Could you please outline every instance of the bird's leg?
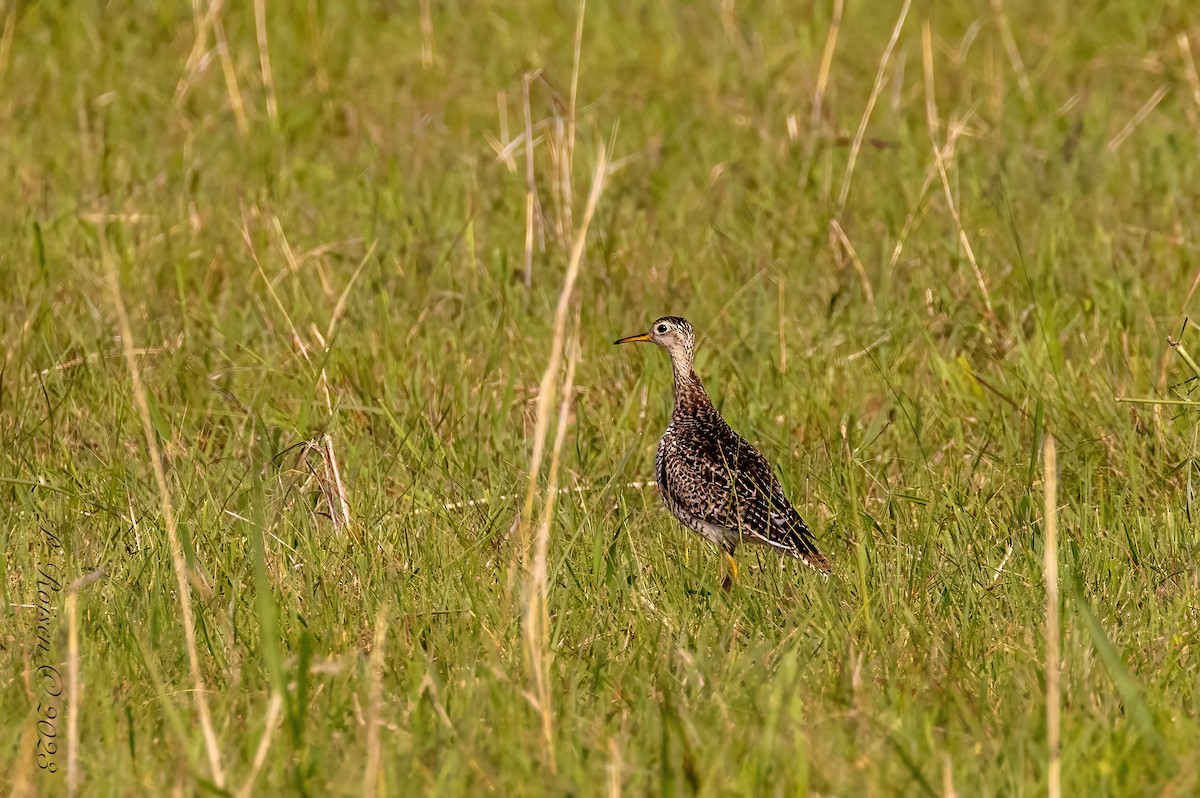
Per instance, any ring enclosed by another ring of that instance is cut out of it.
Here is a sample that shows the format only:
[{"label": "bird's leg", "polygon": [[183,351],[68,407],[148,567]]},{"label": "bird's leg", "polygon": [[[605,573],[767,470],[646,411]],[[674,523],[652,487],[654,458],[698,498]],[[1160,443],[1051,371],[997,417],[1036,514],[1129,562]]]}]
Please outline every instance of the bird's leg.
[{"label": "bird's leg", "polygon": [[727,591],[731,589],[733,585],[738,582],[738,575],[739,571],[737,562],[733,555],[728,551],[722,550],[729,566],[729,571],[722,583],[722,588]]}]

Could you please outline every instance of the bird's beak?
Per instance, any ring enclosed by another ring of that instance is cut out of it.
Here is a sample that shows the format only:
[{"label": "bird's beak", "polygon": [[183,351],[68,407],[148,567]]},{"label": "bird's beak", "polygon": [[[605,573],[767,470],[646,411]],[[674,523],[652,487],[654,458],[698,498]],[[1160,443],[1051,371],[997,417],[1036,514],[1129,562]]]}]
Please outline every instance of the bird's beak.
[{"label": "bird's beak", "polygon": [[651,337],[649,333],[643,333],[622,338],[615,341],[613,345],[617,345],[634,342],[647,342],[651,340]]}]

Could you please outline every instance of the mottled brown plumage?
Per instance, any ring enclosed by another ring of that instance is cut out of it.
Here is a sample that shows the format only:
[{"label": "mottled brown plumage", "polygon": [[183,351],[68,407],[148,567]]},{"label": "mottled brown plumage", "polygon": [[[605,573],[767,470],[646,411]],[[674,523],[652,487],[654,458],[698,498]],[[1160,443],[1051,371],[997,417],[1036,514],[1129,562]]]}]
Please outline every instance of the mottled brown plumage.
[{"label": "mottled brown plumage", "polygon": [[753,446],[731,429],[711,402],[692,366],[694,349],[694,330],[684,318],[668,316],[656,320],[648,333],[622,338],[615,343],[646,341],[662,346],[670,354],[674,373],[674,408],[671,420],[659,444],[656,460],[656,477],[665,504],[684,525],[720,546],[729,560],[732,574],[736,579],[737,569],[733,554],[742,541],[764,545],[800,560],[825,574],[831,569],[827,560],[818,549],[812,533],[787,499],[768,462]]}]

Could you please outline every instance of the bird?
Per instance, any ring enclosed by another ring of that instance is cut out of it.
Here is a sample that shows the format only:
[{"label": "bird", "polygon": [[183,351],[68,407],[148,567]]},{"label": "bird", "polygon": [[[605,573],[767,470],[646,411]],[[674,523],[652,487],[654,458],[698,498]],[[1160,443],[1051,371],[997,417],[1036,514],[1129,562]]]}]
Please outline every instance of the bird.
[{"label": "bird", "polygon": [[741,542],[758,544],[797,559],[825,575],[831,572],[830,563],[818,548],[814,535],[788,499],[765,456],[731,428],[711,401],[693,367],[695,335],[692,325],[680,316],[663,316],[654,321],[648,332],[617,339],[613,345],[641,342],[655,343],[670,355],[674,377],[674,405],[671,419],[659,443],[655,461],[656,480],[665,505],[683,525],[720,547],[730,568],[722,585],[728,591],[738,580],[737,548]]}]

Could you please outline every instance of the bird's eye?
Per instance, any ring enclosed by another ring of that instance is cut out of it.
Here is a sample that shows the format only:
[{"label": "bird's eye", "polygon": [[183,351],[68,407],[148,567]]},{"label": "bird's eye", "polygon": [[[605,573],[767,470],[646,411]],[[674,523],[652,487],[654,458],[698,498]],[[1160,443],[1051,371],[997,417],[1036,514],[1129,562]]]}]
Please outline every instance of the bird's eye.
[{"label": "bird's eye", "polygon": [[659,334],[663,334],[667,333],[668,329],[667,324],[659,324],[656,331]]}]

